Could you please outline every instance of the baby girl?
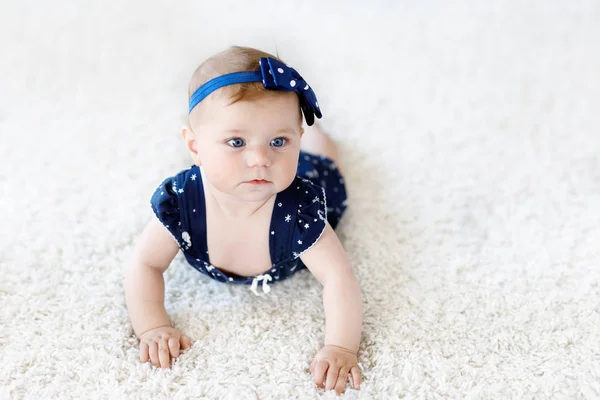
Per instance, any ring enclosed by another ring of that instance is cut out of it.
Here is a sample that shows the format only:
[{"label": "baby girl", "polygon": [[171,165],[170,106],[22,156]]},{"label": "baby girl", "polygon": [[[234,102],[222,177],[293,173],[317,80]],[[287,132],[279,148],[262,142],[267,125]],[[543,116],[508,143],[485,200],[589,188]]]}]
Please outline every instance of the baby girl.
[{"label": "baby girl", "polygon": [[164,306],[164,272],[180,249],[193,269],[223,283],[248,285],[253,294],[269,293],[275,284],[306,267],[323,286],[323,301],[326,321],[324,345],[311,361],[310,370],[318,386],[344,393],[348,379],[356,390],[362,381],[357,359],[362,327],[362,299],[359,284],[348,258],[334,230],[346,207],[346,192],[335,145],[314,123],[315,116],[321,119],[321,111],[315,93],[298,72],[270,54],[246,47],[233,47],[208,59],[194,72],[189,85],[189,122],[180,132],[193,160],[193,166],[163,181],[152,195],[151,205],[155,215],[146,227],[137,242],[132,261],[127,270],[125,286],[126,300],[133,328],[140,341],[140,360],[167,369],[172,359],[191,346],[191,339],[172,326]]}]

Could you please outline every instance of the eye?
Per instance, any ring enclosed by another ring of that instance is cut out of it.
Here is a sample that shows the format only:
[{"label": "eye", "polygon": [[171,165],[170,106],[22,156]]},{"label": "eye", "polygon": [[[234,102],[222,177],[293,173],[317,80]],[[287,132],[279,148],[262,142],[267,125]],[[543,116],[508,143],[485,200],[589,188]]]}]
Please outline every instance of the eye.
[{"label": "eye", "polygon": [[277,138],[271,141],[271,144],[275,147],[283,147],[287,141],[287,139],[282,137],[278,138]]},{"label": "eye", "polygon": [[228,141],[226,142],[232,147],[237,148],[242,147],[244,143],[243,139],[237,138],[235,138]]}]

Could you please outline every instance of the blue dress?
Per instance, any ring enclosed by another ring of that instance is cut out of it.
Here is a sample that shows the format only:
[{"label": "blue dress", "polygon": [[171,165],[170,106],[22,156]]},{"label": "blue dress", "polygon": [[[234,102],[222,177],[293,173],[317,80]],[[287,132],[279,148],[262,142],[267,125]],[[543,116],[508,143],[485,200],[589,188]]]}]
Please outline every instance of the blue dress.
[{"label": "blue dress", "polygon": [[301,151],[298,164],[297,175],[291,185],[276,195],[270,226],[269,244],[272,267],[258,276],[242,276],[222,271],[210,264],[207,243],[204,191],[199,167],[194,165],[172,177],[165,179],[158,187],[151,197],[151,206],[156,216],[174,237],[189,264],[200,272],[218,281],[237,284],[249,284],[255,294],[258,282],[262,281],[263,292],[269,292],[268,283],[283,280],[301,269],[306,267],[298,256],[315,244],[322,234],[328,221],[332,228],[336,227],[347,206],[347,198],[344,180],[334,162],[328,158]]}]

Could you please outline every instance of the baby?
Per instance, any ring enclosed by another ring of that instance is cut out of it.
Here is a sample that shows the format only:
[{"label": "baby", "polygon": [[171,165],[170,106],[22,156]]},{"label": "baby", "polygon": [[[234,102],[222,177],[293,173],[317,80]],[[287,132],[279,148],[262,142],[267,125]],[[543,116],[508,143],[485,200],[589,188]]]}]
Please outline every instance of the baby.
[{"label": "baby", "polygon": [[362,379],[357,359],[362,327],[362,299],[359,284],[348,258],[334,230],[346,207],[346,192],[339,166],[336,145],[314,123],[315,116],[321,119],[321,111],[313,90],[296,71],[274,56],[251,48],[233,47],[208,59],[194,72],[189,85],[189,122],[180,132],[194,162],[192,167],[164,180],[152,195],[151,205],[156,217],[149,222],[137,242],[132,261],[127,270],[125,283],[126,301],[134,331],[140,341],[140,360],[167,369],[172,359],[191,346],[191,340],[172,325],[164,307],[164,272],[180,249],[192,267],[211,278],[225,283],[250,285],[253,294],[268,293],[273,285],[306,267],[322,285],[326,327],[324,344],[309,365],[317,386],[343,393],[349,378],[354,388],[359,388]]}]

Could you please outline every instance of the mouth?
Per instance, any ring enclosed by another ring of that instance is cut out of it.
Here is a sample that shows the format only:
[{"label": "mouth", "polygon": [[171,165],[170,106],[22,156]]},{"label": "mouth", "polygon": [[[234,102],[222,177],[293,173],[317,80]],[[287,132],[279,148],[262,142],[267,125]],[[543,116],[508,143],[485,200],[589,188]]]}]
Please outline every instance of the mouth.
[{"label": "mouth", "polygon": [[255,185],[258,185],[270,183],[269,181],[261,179],[254,179],[256,180],[248,181],[247,183]]}]

